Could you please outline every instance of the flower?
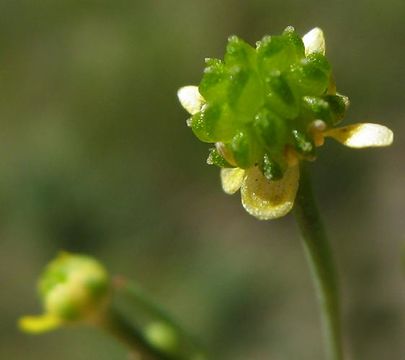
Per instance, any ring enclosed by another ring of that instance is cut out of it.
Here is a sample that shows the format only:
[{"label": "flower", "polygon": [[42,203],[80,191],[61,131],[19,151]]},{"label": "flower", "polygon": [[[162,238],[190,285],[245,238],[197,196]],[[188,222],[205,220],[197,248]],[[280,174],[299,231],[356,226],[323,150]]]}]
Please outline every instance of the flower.
[{"label": "flower", "polygon": [[300,39],[292,27],[288,27],[281,36],[266,36],[253,48],[235,36],[229,38],[224,61],[216,59],[207,59],[203,78],[199,86],[186,86],[179,89],[178,96],[181,104],[192,116],[186,122],[201,141],[215,144],[206,162],[221,166],[221,178],[223,190],[229,195],[241,190],[242,203],[247,212],[259,219],[268,220],[286,215],[293,207],[299,181],[299,161],[316,159],[316,149],[323,145],[325,138],[330,137],[351,148],[379,147],[391,145],[393,138],[393,131],[382,125],[371,123],[361,123],[340,127],[335,126],[342,120],[349,105],[348,98],[336,92],[336,88],[329,64],[325,56],[325,39],[321,29],[315,27]]},{"label": "flower", "polygon": [[99,262],[92,258],[84,255],[73,254],[62,252],[58,257],[49,263],[41,276],[38,284],[38,288],[45,310],[45,314],[34,316],[24,316],[19,321],[19,327],[26,332],[36,334],[52,330],[64,324],[77,322],[95,319],[109,297],[109,279],[107,273],[104,268]]}]

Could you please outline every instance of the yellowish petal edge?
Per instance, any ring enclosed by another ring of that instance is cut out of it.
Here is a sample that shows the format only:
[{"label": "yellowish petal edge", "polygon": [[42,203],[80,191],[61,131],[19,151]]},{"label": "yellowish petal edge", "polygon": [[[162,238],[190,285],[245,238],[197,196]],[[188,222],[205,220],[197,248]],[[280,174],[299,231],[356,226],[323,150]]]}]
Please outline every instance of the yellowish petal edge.
[{"label": "yellowish petal edge", "polygon": [[39,334],[53,330],[57,328],[61,325],[61,320],[53,315],[47,314],[35,316],[25,316],[19,319],[18,324],[19,329],[26,333],[35,334]]},{"label": "yellowish petal edge", "polygon": [[183,107],[189,114],[193,115],[199,112],[201,108],[204,103],[204,99],[200,94],[197,86],[184,86],[178,90],[177,95],[180,102]]},{"label": "yellowish petal edge", "polygon": [[324,55],[325,55],[325,40],[323,32],[320,28],[316,27],[304,35],[302,39],[304,44],[305,50],[305,55],[308,55],[312,53],[318,52]]},{"label": "yellowish petal edge", "polygon": [[349,147],[354,148],[381,147],[388,146],[392,144],[394,136],[392,131],[385,126],[379,124],[369,123],[361,123],[333,129],[325,131],[324,136],[331,137],[343,144]]},{"label": "yellowish petal edge", "polygon": [[292,209],[298,187],[299,177],[299,165],[288,167],[282,179],[277,181],[270,181],[265,178],[262,173],[257,167],[247,170],[246,176],[243,182],[241,189],[242,204],[247,212],[252,215],[261,220],[266,220],[275,219],[284,216]]},{"label": "yellowish petal edge", "polygon": [[220,173],[221,177],[221,181],[222,187],[225,193],[232,195],[233,194],[239,190],[242,184],[245,174],[245,170],[238,168],[223,168]]}]

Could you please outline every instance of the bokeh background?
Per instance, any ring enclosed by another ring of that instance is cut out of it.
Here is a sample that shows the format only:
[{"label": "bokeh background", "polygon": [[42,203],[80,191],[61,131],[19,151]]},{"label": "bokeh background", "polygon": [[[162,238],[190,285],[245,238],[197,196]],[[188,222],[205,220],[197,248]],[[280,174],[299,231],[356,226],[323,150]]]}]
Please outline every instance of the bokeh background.
[{"label": "bokeh background", "polygon": [[318,1],[312,0],[232,0],[210,1],[170,0],[1,0],[0,5],[0,359],[126,360],[126,350],[102,333],[86,328],[65,329],[35,338],[18,332],[15,320],[21,315],[40,311],[34,284],[44,264],[61,249],[88,253],[101,259],[111,272],[132,277],[169,310],[223,360],[306,360],[323,359],[319,319],[312,285],[292,215],[272,222],[259,222],[242,210],[239,196],[226,196],[220,188],[218,169],[205,165],[208,147],[197,140],[185,125],[186,115],[175,97],[178,87],[200,82],[204,57],[222,57],[228,35],[236,34],[253,44],[265,34],[276,34],[292,24],[302,35],[316,25],[323,28],[327,37],[327,51],[341,92],[349,96],[352,103],[347,122],[367,120],[381,122],[392,128],[396,135],[395,144],[388,149],[354,151],[329,141],[312,167],[316,191],[333,246],[340,275],[347,352],[353,360],[405,359],[405,314],[404,277],[400,259],[405,242],[404,228],[405,84],[405,2],[401,0]]}]

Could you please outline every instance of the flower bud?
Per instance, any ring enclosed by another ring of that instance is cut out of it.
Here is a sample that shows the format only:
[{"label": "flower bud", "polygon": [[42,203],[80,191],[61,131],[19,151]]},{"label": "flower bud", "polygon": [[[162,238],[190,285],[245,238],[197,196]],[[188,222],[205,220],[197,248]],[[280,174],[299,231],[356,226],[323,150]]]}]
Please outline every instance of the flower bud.
[{"label": "flower bud", "polygon": [[109,296],[109,278],[107,273],[103,266],[96,260],[88,256],[63,252],[54,260],[49,263],[45,269],[39,280],[38,288],[45,312],[43,315],[35,316],[28,316],[21,318],[19,324],[22,330],[33,333],[39,333],[53,329],[64,323],[70,323],[95,319],[103,307]]},{"label": "flower bud", "polygon": [[179,344],[178,334],[174,328],[168,324],[163,322],[154,322],[145,327],[144,333],[145,337],[150,344],[154,347],[162,351],[170,353],[176,352],[178,350]]},{"label": "flower bud", "polygon": [[211,151],[207,163],[221,167],[221,180],[224,192],[231,195],[241,188],[242,204],[249,213],[260,219],[274,219],[285,215],[292,209],[298,185],[300,161],[316,159],[318,148],[324,144],[325,138],[331,137],[349,147],[358,148],[390,146],[393,140],[393,132],[387,127],[373,123],[362,123],[335,128],[343,119],[349,105],[349,98],[338,93],[330,64],[325,55],[325,39],[321,28],[315,28],[301,38],[290,25],[281,35],[263,37],[254,48],[235,36],[230,37],[223,60],[208,58],[200,86],[187,86],[180,89],[178,94],[181,104],[192,116],[188,123],[197,137],[204,142],[215,143],[216,151]]}]

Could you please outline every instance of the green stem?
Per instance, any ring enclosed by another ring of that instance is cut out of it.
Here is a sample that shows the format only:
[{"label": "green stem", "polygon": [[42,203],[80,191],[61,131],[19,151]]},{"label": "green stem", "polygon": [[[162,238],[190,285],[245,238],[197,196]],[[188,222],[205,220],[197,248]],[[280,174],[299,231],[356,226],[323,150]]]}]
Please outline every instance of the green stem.
[{"label": "green stem", "polygon": [[331,360],[343,360],[343,355],[341,334],[340,313],[338,289],[336,276],[332,258],[332,253],[323,226],[313,193],[308,169],[305,164],[302,164],[300,182],[294,209],[294,213],[301,231],[305,252],[309,263],[321,310],[321,315],[327,354],[327,358]]},{"label": "green stem", "polygon": [[203,354],[196,341],[189,335],[160,307],[150,300],[148,296],[134,283],[122,278],[117,278],[114,282],[112,298],[110,305],[104,316],[100,325],[109,333],[122,343],[126,345],[143,360],[204,360],[207,358]]},{"label": "green stem", "polygon": [[147,342],[145,338],[140,331],[133,326],[120,312],[110,308],[104,315],[101,325],[102,328],[124,345],[128,347],[132,353],[136,354],[136,358],[140,357],[143,360],[172,360],[172,358],[167,356]]}]

